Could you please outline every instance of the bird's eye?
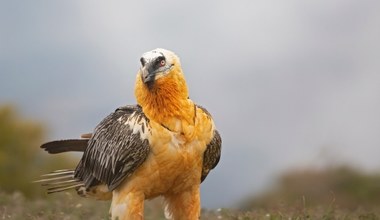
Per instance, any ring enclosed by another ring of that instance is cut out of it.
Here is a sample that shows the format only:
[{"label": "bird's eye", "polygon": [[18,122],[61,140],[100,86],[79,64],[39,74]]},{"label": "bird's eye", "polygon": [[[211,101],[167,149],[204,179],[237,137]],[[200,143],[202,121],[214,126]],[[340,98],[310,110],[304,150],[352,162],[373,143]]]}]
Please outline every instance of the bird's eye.
[{"label": "bird's eye", "polygon": [[165,66],[166,62],[165,60],[161,60],[160,63],[161,68],[163,66]]}]

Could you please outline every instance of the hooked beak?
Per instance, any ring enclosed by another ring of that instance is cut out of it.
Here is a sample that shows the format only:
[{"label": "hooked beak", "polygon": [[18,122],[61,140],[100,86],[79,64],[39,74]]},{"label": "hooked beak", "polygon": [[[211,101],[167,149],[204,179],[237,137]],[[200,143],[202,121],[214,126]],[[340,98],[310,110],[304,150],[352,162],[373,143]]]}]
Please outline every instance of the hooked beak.
[{"label": "hooked beak", "polygon": [[152,65],[147,65],[141,68],[142,78],[143,82],[147,84],[153,82],[155,79],[156,72],[150,67]]},{"label": "hooked beak", "polygon": [[165,57],[162,55],[149,60],[147,60],[143,57],[140,59],[142,66],[140,70],[141,72],[142,81],[150,88],[152,88],[156,80],[164,76],[171,70],[174,65],[174,64],[169,65],[171,64],[166,63]]}]

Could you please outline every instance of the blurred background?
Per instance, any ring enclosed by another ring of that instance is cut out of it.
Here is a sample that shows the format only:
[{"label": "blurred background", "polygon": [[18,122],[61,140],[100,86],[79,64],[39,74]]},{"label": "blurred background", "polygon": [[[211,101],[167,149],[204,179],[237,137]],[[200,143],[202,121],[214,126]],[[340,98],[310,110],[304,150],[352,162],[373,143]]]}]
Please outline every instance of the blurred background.
[{"label": "blurred background", "polygon": [[[275,195],[286,196],[284,191],[299,199],[305,196],[321,195],[331,200],[332,191],[336,197],[349,191],[354,201],[368,201],[368,195],[379,195],[380,143],[380,2],[371,0],[351,0],[229,1],[136,1],[132,3],[125,1],[25,1],[0,1],[0,188],[7,192],[20,191],[31,197],[42,194],[37,186],[28,184],[42,173],[56,169],[74,167],[79,155],[51,156],[39,149],[40,144],[48,140],[80,137],[82,133],[91,132],[101,119],[120,106],[135,103],[134,84],[141,54],[149,50],[160,47],[174,51],[180,56],[192,99],[212,113],[223,139],[223,151],[220,163],[202,185],[202,205],[207,208],[259,206]],[[345,188],[338,183],[353,183]]]}]

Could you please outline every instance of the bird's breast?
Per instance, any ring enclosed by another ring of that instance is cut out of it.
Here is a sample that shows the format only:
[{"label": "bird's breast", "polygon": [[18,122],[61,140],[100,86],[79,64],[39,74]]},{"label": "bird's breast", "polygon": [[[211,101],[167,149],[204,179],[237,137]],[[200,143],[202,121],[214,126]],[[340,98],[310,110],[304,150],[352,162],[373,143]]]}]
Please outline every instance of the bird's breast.
[{"label": "bird's breast", "polygon": [[[212,125],[212,121],[201,118],[196,121],[203,122],[191,127],[187,127],[185,123],[181,123],[181,130],[173,131],[164,126],[153,121],[150,122],[150,129],[149,134],[150,154],[147,159],[126,182],[129,182],[128,187],[144,191],[146,198],[150,198],[161,195],[181,192],[200,184],[203,162],[203,155],[207,145],[211,139]],[[202,114],[197,115],[202,117]]]},{"label": "bird's breast", "polygon": [[203,155],[206,145],[206,143],[195,138],[190,141],[185,138],[183,134],[169,131],[166,128],[157,133],[153,132],[150,141],[151,149],[151,153],[146,161],[137,171],[135,175],[141,179],[141,184],[149,185],[144,189],[149,189],[145,193],[148,198],[169,193],[176,193],[187,189],[188,188],[200,183],[202,167]]}]

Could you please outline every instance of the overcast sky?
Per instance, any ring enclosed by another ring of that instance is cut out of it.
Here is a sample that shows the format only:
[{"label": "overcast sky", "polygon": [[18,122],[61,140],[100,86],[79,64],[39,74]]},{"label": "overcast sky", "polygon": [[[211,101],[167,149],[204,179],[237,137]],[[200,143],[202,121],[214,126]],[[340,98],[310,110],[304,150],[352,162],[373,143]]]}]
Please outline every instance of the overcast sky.
[{"label": "overcast sky", "polygon": [[282,171],[297,167],[324,166],[332,164],[347,163],[369,170],[380,170],[380,0],[352,0],[226,1],[168,1],[83,1],[70,0],[60,1],[0,1],[0,104],[11,103],[16,105],[24,115],[43,121],[49,127],[49,139],[72,138],[92,130],[100,120],[119,106],[136,102],[133,94],[135,78],[141,54],[149,50],[160,47],[174,51],[180,56],[192,99],[204,106],[212,113],[223,139],[222,158],[218,166],[208,177],[202,187],[203,206],[212,208],[232,205],[247,195],[260,193]]}]

